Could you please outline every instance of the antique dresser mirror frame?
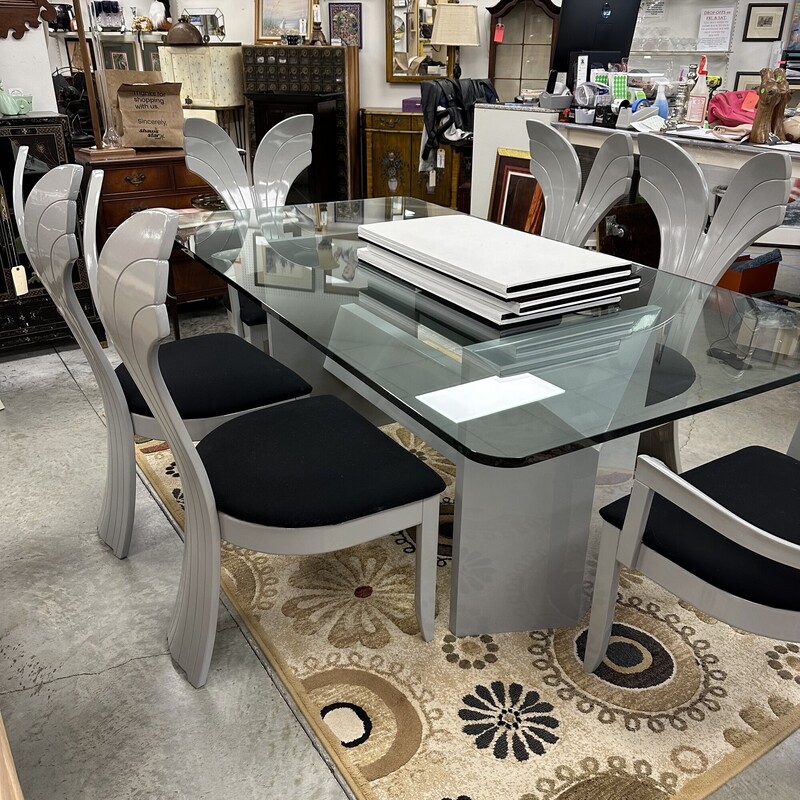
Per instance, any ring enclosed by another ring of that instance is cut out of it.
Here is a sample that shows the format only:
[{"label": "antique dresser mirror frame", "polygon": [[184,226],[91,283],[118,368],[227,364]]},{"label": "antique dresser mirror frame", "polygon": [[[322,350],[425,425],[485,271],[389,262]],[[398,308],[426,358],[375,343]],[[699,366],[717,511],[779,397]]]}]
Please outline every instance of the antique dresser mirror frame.
[{"label": "antique dresser mirror frame", "polygon": [[[453,66],[453,48],[444,46],[438,47],[430,44],[436,5],[435,0],[386,0],[386,80],[390,83],[418,83],[425,80],[452,76]],[[423,66],[424,73],[420,74],[420,65],[427,55],[435,62],[440,62],[445,66],[427,69]]]}]

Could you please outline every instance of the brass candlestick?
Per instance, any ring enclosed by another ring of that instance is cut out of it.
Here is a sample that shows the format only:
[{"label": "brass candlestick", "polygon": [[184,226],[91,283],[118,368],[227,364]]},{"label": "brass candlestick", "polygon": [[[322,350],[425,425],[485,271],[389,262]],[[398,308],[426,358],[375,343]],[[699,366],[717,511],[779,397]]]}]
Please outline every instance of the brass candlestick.
[{"label": "brass candlestick", "polygon": [[326,46],[328,43],[322,30],[321,23],[315,21],[313,24],[312,33],[310,39],[310,44],[315,45]]}]

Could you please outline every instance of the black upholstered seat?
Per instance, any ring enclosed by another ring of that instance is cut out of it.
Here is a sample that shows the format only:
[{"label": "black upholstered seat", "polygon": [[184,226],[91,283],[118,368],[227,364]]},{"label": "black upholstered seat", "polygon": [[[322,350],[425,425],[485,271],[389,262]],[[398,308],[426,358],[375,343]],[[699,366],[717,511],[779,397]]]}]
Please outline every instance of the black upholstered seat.
[{"label": "black upholstered seat", "polygon": [[[267,324],[267,313],[261,305],[243,292],[239,292],[240,319],[243,324],[253,327]],[[223,304],[228,311],[231,311],[230,297],[226,294],[223,298]]]},{"label": "black upholstered seat", "polygon": [[[715,587],[751,601],[776,608],[800,611],[800,570],[766,558],[731,541],[659,495],[655,495],[645,529],[643,544]],[[800,545],[800,461],[764,447],[749,447],[683,473],[681,477],[737,516],[773,535]],[[600,510],[602,518],[617,528],[622,529],[629,498],[625,496]]]},{"label": "black upholstered seat", "polygon": [[196,447],[210,480],[218,510],[237,519],[262,525],[291,528],[333,525],[431,497],[446,488],[442,479],[419,459],[402,448],[341,401],[331,396],[319,396],[250,413],[227,422],[206,436]]},{"label": "black upholstered seat", "polygon": [[669,347],[658,348],[654,357],[645,405],[649,406],[678,396],[689,389],[696,380],[696,372],[691,362],[684,355]]},{"label": "black upholstered seat", "polygon": [[[167,386],[182,419],[195,419],[221,416],[288,400],[309,394],[312,388],[298,375],[240,337],[227,333],[217,333],[183,339],[163,344],[159,350],[159,363]],[[152,415],[143,397],[124,364],[115,369],[131,412],[145,416]]]}]

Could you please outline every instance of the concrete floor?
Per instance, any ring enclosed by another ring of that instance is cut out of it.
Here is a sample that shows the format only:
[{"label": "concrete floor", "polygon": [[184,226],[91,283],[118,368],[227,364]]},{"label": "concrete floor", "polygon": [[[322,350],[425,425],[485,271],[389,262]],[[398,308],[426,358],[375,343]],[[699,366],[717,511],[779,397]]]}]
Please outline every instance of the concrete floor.
[{"label": "concrete floor", "polygon": [[[25,796],[29,800],[136,798],[286,798],[290,800],[340,800],[347,795],[273,682],[264,664],[228,610],[222,606],[217,640],[207,686],[193,690],[166,653],[165,633],[180,568],[181,541],[146,488],[139,483],[133,548],[127,561],[117,561],[96,537],[96,520],[104,474],[105,432],[99,393],[81,353],[73,347],[57,347],[0,359],[0,443],[0,705]],[[680,426],[685,467],[753,442],[785,449],[800,415],[800,386],[796,385],[692,418]],[[800,767],[800,733],[796,733],[713,795],[715,800],[796,798]],[[189,335],[225,325],[218,309],[198,309],[182,318],[182,333]]]}]

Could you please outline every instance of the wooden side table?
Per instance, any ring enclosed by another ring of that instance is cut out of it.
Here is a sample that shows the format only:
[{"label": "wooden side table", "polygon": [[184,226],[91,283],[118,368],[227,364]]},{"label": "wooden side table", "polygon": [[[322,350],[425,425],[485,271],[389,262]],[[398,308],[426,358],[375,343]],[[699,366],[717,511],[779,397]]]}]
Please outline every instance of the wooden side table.
[{"label": "wooden side table", "polygon": [[[78,150],[76,159],[86,167],[85,182],[93,170],[101,169],[105,172],[100,202],[98,241],[101,246],[112,231],[133,213],[149,208],[163,207],[176,209],[190,208],[195,196],[213,191],[205,182],[186,168],[183,149],[165,149],[161,150],[140,150],[132,157],[83,159]],[[225,282],[176,246],[170,258],[170,272],[167,304],[175,338],[180,338],[178,307],[183,302],[223,296],[227,290]]]}]

